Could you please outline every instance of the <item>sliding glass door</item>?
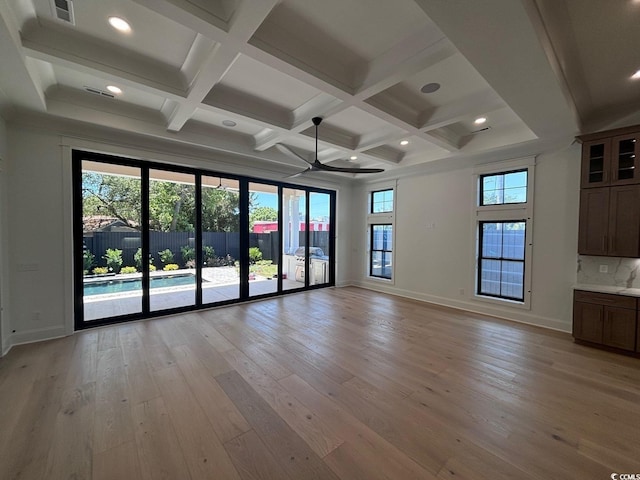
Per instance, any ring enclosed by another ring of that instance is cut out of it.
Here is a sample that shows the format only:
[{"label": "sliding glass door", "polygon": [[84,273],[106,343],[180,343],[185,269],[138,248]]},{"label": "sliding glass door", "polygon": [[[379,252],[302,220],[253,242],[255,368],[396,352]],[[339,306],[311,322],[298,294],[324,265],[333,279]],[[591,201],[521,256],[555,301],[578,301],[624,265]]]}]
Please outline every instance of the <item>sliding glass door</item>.
[{"label": "sliding glass door", "polygon": [[77,328],[143,318],[225,304],[333,283],[333,217],[335,193],[311,188],[225,175],[208,171],[128,159],[80,151],[73,151],[75,312]]},{"label": "sliding glass door", "polygon": [[249,297],[278,292],[278,269],[280,252],[279,247],[280,230],[279,223],[278,186],[261,183],[249,182],[249,240],[248,249],[250,265],[248,278],[249,282]]},{"label": "sliding glass door", "polygon": [[195,175],[156,169],[149,169],[149,214],[148,218],[150,285],[150,311],[156,311],[196,305],[196,222]]},{"label": "sliding glass door", "polygon": [[238,299],[240,295],[240,282],[238,262],[240,257],[240,233],[239,180],[202,175],[202,240],[201,244],[202,272],[202,304],[209,304]]},{"label": "sliding glass door", "polygon": [[81,164],[81,209],[76,216],[76,224],[81,224],[82,240],[77,244],[78,254],[81,248],[82,260],[82,290],[76,293],[82,295],[83,317],[87,321],[130,315],[142,312],[142,270],[137,261],[142,243],[141,230],[141,168],[83,160]]}]

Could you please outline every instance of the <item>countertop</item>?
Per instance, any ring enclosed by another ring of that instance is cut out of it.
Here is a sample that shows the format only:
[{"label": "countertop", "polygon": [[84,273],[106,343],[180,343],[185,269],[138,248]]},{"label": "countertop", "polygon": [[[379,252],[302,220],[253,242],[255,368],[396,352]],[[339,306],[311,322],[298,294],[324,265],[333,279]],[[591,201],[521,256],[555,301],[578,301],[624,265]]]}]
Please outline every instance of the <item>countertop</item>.
[{"label": "countertop", "polygon": [[606,285],[586,284],[576,284],[572,287],[576,290],[590,291],[593,292],[615,294],[629,296],[640,297],[640,288],[628,288],[621,286]]}]

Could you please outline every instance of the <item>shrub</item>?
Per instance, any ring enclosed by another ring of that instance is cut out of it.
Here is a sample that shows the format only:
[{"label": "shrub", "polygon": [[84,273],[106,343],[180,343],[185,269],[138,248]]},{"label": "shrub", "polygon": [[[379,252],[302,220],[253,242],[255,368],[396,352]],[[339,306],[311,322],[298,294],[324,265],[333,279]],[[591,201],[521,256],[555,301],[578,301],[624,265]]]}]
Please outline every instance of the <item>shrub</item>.
[{"label": "shrub", "polygon": [[137,271],[136,267],[130,266],[124,266],[126,267],[122,267],[120,271],[121,274],[129,274],[136,273]]},{"label": "shrub", "polygon": [[118,249],[107,249],[104,256],[102,257],[106,262],[108,270],[117,273],[119,272],[123,262],[122,255],[122,250]]},{"label": "shrub", "polygon": [[93,269],[93,273],[96,275],[103,275],[108,273],[108,268],[106,267],[96,267]]},{"label": "shrub", "polygon": [[[140,248],[139,247],[134,255],[134,260],[136,267],[138,271],[142,271],[142,249]],[[154,261],[153,257],[150,254],[149,259],[150,267],[154,266],[152,267],[154,268],[149,270],[151,271],[155,271],[155,266],[152,265]]]},{"label": "shrub", "polygon": [[86,248],[83,252],[83,270],[87,273],[90,271],[93,266],[95,262],[95,256],[87,249]]},{"label": "shrub", "polygon": [[164,251],[158,252],[161,262],[166,265],[166,264],[170,264],[174,262],[174,256],[173,252],[169,249],[165,249]]},{"label": "shrub", "polygon": [[249,255],[250,261],[251,263],[255,263],[261,260],[262,260],[262,253],[258,247],[251,247],[249,250]]},{"label": "shrub", "polygon": [[155,265],[151,264],[149,266],[149,271],[151,272],[156,271],[156,269]]},{"label": "shrub", "polygon": [[215,266],[217,259],[214,248],[210,246],[204,246],[203,249],[203,261],[205,265],[211,266]]},{"label": "shrub", "polygon": [[189,261],[195,261],[195,248],[187,245],[188,246],[182,246],[181,249],[182,259],[186,267]]},{"label": "shrub", "polygon": [[196,267],[196,263],[195,260],[189,260],[185,263],[185,267],[188,268],[194,268]]},{"label": "shrub", "polygon": [[179,265],[172,263],[173,264],[168,264],[163,267],[163,271],[170,271],[177,270],[179,269]]}]

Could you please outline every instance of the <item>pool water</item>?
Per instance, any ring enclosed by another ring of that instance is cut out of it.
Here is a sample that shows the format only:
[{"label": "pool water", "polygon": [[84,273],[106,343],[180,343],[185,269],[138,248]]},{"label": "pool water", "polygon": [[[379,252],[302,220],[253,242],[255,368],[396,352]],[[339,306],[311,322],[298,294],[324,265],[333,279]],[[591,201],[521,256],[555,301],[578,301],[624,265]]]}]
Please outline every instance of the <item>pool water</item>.
[{"label": "pool water", "polygon": [[[84,296],[119,293],[142,290],[142,279],[127,279],[109,280],[87,283],[84,286]],[[184,275],[180,275],[157,277],[152,277],[150,283],[150,289],[158,288],[181,286],[195,285],[195,275],[189,274]]]}]

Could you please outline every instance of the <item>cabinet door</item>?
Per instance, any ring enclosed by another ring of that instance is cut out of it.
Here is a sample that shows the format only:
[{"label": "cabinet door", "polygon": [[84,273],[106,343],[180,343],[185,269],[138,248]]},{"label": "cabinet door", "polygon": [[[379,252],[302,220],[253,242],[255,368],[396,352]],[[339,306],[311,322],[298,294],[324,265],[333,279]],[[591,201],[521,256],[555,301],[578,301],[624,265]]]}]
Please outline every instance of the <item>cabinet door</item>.
[{"label": "cabinet door", "polygon": [[585,189],[581,189],[579,223],[578,253],[585,255],[607,255],[607,244],[609,208],[610,187],[603,187],[601,188]]},{"label": "cabinet door", "polygon": [[611,187],[610,191],[609,212],[608,245],[608,255],[623,257],[640,257],[640,185]]},{"label": "cabinet door", "polygon": [[637,328],[636,339],[636,352],[639,352],[640,354],[640,312],[638,312],[637,315],[637,322],[636,330]]},{"label": "cabinet door", "polygon": [[578,302],[574,302],[573,321],[573,334],[574,338],[597,343],[602,343],[603,335],[603,323],[604,307],[600,305]]},{"label": "cabinet door", "polygon": [[640,162],[639,141],[640,135],[636,134],[632,134],[622,136],[614,137],[612,141],[611,170],[611,185],[616,185],[635,184],[640,183]]},{"label": "cabinet door", "polygon": [[636,311],[634,310],[612,307],[605,307],[604,312],[604,317],[602,337],[602,343],[605,345],[622,349],[633,351],[635,346],[636,324]]},{"label": "cabinet door", "polygon": [[581,188],[587,188],[609,185],[611,177],[610,169],[611,165],[611,139],[606,139],[595,141],[582,143]]}]

